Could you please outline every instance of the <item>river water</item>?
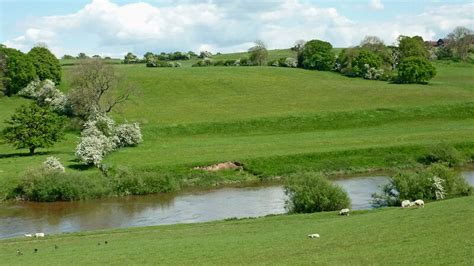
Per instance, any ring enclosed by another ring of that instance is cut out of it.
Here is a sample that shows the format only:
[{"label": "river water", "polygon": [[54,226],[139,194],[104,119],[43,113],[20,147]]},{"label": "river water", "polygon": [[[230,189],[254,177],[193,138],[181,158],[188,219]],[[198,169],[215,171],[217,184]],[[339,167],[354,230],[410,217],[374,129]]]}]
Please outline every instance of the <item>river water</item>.
[{"label": "river water", "polygon": [[[71,202],[38,203],[34,202],[16,202],[0,204],[0,238],[7,238],[35,232],[43,232],[47,234],[117,228],[169,224],[202,222],[230,218],[255,217],[273,214],[281,214],[286,212],[284,205],[287,198],[281,185],[272,185],[272,186],[237,188],[222,188],[204,191],[184,192],[173,194],[161,194],[142,196],[135,196]],[[387,182],[387,177],[380,176],[337,179],[333,181],[342,186],[348,193],[352,202],[352,209],[370,209],[371,194],[380,191],[380,186]],[[474,186],[474,171],[463,173],[470,184]]]}]

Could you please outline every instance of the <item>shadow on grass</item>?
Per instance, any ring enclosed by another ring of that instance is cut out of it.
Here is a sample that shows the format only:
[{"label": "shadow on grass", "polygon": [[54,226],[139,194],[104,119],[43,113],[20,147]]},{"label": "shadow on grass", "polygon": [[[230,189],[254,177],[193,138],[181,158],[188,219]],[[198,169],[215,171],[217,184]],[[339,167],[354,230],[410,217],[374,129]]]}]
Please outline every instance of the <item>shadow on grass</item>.
[{"label": "shadow on grass", "polygon": [[86,165],[79,162],[79,160],[75,159],[68,161],[70,162],[74,162],[75,164],[68,165],[67,168],[73,169],[76,170],[83,171],[88,170],[94,167],[93,165]]},{"label": "shadow on grass", "polygon": [[59,154],[62,152],[49,151],[45,151],[47,152],[36,152],[32,155],[29,153],[28,152],[24,153],[20,152],[16,153],[4,154],[0,154],[0,159],[8,158],[23,157],[32,157],[36,156],[47,155]]}]

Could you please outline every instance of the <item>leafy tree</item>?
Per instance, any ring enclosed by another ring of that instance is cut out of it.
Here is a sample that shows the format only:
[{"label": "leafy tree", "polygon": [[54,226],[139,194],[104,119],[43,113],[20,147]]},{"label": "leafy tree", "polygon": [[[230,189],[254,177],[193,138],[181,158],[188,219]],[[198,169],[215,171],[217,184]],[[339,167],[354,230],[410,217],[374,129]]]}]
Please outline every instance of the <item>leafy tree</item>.
[{"label": "leafy tree", "polygon": [[382,60],[379,56],[372,52],[367,50],[361,50],[357,56],[354,59],[352,63],[354,73],[358,76],[364,76],[366,72],[369,68],[374,68],[379,69],[383,62]]},{"label": "leafy tree", "polygon": [[255,42],[255,46],[250,48],[249,50],[250,54],[250,60],[255,64],[260,66],[265,65],[266,60],[268,56],[268,52],[266,48],[266,46],[263,41],[259,40],[258,40],[256,41]]},{"label": "leafy tree", "polygon": [[335,62],[335,56],[332,50],[332,45],[328,42],[323,41],[319,40],[311,40],[305,44],[303,50],[298,56],[298,64],[304,68],[308,69],[325,70],[332,70],[334,66]]},{"label": "leafy tree", "polygon": [[42,80],[51,79],[55,84],[59,84],[61,80],[61,67],[58,59],[45,47],[34,47],[28,52],[28,56],[31,60],[35,68],[36,73],[39,79]]},{"label": "leafy tree", "polygon": [[15,49],[2,47],[0,49],[0,59],[2,62],[2,67],[0,70],[3,76],[2,80],[4,89],[6,95],[12,95],[16,93],[20,90],[25,87],[33,80],[37,77],[36,74],[35,68],[30,59],[30,58],[21,52]]},{"label": "leafy tree", "polygon": [[77,59],[85,59],[90,58],[84,53],[82,52],[78,54]]},{"label": "leafy tree", "polygon": [[114,67],[109,64],[105,64],[102,60],[89,59],[91,60],[86,60],[75,66],[71,82],[71,90],[68,96],[68,100],[73,110],[74,114],[85,121],[92,114],[96,112],[103,113],[108,113],[116,106],[130,99],[138,90],[135,86],[122,80],[115,72]]},{"label": "leafy tree", "polygon": [[398,82],[403,83],[426,83],[432,78],[436,75],[436,70],[434,66],[425,58],[421,57],[409,57],[403,59],[398,66]]},{"label": "leafy tree", "polygon": [[151,52],[146,52],[143,57],[145,61],[149,61],[153,59],[154,59],[155,55]]},{"label": "leafy tree", "polygon": [[46,107],[41,107],[34,103],[30,104],[32,105],[19,107],[7,122],[8,126],[3,131],[3,136],[7,142],[11,143],[18,149],[26,148],[29,149],[30,155],[33,155],[36,148],[47,148],[53,146],[55,142],[61,140],[63,136],[63,129],[65,124],[65,120],[50,109]]},{"label": "leafy tree", "polygon": [[441,48],[440,46],[436,52],[437,59],[441,60],[446,59],[452,59],[454,56],[454,54],[451,48],[447,46],[442,46]]},{"label": "leafy tree", "polygon": [[470,45],[473,41],[474,39],[472,30],[469,29],[465,27],[456,27],[448,36],[448,47],[454,49],[458,58],[462,60],[466,60],[468,57]]},{"label": "leafy tree", "polygon": [[378,56],[383,60],[383,64],[389,65],[390,67],[392,63],[392,59],[390,50],[384,43],[381,39],[375,36],[367,36],[361,41],[360,46],[362,49],[370,51]]},{"label": "leafy tree", "polygon": [[124,59],[124,63],[127,64],[133,64],[138,62],[138,57],[132,53],[130,52],[129,52],[125,55]]},{"label": "leafy tree", "polygon": [[399,43],[400,60],[401,59],[409,57],[417,57],[428,58],[429,54],[424,44],[423,38],[419,36],[410,37],[401,35],[398,39]]}]

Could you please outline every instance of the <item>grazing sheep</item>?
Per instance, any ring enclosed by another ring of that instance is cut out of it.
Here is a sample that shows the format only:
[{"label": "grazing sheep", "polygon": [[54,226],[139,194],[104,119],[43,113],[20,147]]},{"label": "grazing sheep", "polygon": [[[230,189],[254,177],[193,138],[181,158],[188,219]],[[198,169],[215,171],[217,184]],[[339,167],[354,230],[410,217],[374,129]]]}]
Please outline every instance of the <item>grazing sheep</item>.
[{"label": "grazing sheep", "polygon": [[417,205],[418,207],[422,207],[423,209],[424,205],[424,201],[420,199],[419,199],[414,202],[416,206]]},{"label": "grazing sheep", "polygon": [[318,238],[321,236],[318,234],[309,234],[308,237],[311,238]]},{"label": "grazing sheep", "polygon": [[33,235],[31,234],[26,234],[23,236],[28,237],[33,237]]},{"label": "grazing sheep", "polygon": [[406,208],[412,206],[410,201],[408,200],[404,200],[403,202],[402,200],[401,206],[402,208]]},{"label": "grazing sheep", "polygon": [[45,233],[35,233],[35,237],[45,237]]},{"label": "grazing sheep", "polygon": [[341,209],[339,213],[339,215],[342,215],[349,216],[349,212],[351,211],[347,208],[343,209]]}]

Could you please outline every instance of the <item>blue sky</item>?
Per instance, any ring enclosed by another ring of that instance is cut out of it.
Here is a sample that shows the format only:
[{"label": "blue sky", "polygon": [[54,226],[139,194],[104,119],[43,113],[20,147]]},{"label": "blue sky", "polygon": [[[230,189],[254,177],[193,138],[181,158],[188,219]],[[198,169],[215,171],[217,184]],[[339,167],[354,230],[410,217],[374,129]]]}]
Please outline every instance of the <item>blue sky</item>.
[{"label": "blue sky", "polygon": [[393,43],[398,35],[420,35],[426,39],[436,39],[444,36],[457,26],[464,26],[474,29],[474,1],[461,0],[441,1],[354,0],[350,1],[322,0],[243,0],[239,1],[223,0],[197,0],[165,1],[151,0],[145,1],[115,0],[0,0],[0,42],[8,46],[27,51],[37,43],[45,43],[56,55],[85,53],[115,56],[120,56],[129,51],[142,55],[147,51],[157,52],[209,50],[215,52],[245,51],[257,39],[263,40],[269,48],[288,48],[297,40],[321,39],[329,41],[336,47],[345,47],[358,44],[365,35],[377,35],[388,44]]}]

